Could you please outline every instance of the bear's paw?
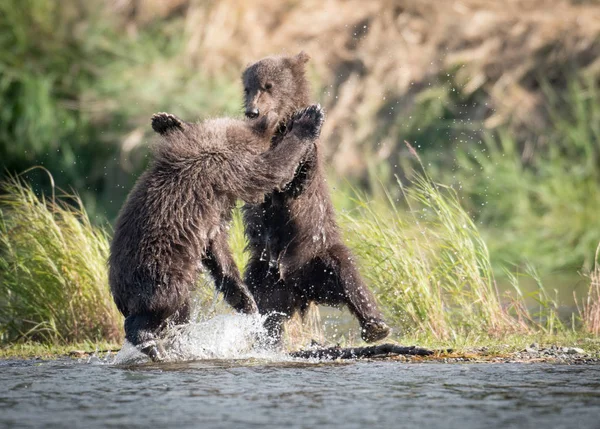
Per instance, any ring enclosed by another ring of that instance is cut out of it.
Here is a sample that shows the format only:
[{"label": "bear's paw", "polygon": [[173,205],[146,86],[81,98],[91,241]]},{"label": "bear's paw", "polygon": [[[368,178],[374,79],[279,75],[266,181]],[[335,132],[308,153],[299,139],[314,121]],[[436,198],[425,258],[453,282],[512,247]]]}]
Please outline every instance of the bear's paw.
[{"label": "bear's paw", "polygon": [[178,118],[174,115],[163,112],[161,112],[153,115],[151,119],[152,127],[154,131],[162,135],[170,131],[177,130],[183,130],[183,122]]},{"label": "bear's paw", "polygon": [[325,115],[324,111],[320,104],[316,104],[304,109],[298,111],[293,114],[287,128],[287,133],[292,132],[302,139],[316,140],[319,137],[323,123],[324,123]]}]

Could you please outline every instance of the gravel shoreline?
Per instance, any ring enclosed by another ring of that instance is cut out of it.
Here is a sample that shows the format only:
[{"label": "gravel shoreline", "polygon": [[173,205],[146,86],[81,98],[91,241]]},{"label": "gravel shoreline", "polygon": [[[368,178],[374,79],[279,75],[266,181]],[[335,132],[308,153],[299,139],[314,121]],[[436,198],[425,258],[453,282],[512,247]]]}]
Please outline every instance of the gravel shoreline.
[{"label": "gravel shoreline", "polygon": [[575,365],[576,364],[600,364],[600,354],[589,352],[577,347],[563,347],[554,345],[547,347],[542,347],[534,343],[522,350],[504,353],[492,352],[486,347],[482,347],[470,349],[457,353],[438,353],[432,356],[425,357],[415,356],[393,356],[393,360],[408,361],[455,363],[542,363]]},{"label": "gravel shoreline", "polygon": [[[405,362],[424,363],[539,363],[576,365],[581,364],[600,364],[600,352],[596,351],[591,352],[578,347],[564,347],[555,345],[540,347],[536,342],[518,351],[510,351],[502,352],[495,348],[491,350],[487,347],[480,347],[468,348],[458,351],[435,351],[431,356],[409,355],[388,355],[384,354],[354,359],[364,361],[380,361],[385,360]],[[96,356],[102,358],[108,353],[118,353],[118,349],[91,352],[82,350],[75,350],[62,354],[38,356],[17,356],[0,358],[0,361],[17,360],[46,360],[70,358],[75,359],[84,359]]]}]

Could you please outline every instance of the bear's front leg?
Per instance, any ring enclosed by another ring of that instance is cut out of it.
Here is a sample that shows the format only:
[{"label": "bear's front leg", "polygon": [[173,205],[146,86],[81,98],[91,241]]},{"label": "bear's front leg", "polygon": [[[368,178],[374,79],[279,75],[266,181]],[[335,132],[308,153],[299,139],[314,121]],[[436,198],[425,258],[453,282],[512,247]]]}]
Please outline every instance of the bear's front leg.
[{"label": "bear's front leg", "polygon": [[211,242],[202,261],[203,265],[208,269],[209,273],[215,282],[216,289],[223,293],[226,302],[233,307],[236,311],[248,314],[258,313],[258,309],[255,300],[242,280],[231,251],[228,244],[228,238],[226,233],[219,233]]}]

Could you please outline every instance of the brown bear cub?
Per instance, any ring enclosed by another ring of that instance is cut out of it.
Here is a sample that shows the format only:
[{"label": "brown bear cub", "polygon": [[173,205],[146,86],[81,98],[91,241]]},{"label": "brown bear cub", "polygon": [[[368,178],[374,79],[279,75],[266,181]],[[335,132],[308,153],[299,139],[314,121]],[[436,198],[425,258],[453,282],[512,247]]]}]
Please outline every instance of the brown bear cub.
[{"label": "brown bear cub", "polygon": [[222,119],[209,120],[196,124],[185,123],[172,115],[162,113],[152,116],[152,127],[163,137],[154,151],[154,160],[132,189],[117,219],[109,256],[109,283],[117,307],[126,318],[124,323],[126,339],[154,360],[161,359],[154,337],[169,323],[185,323],[189,319],[190,293],[195,285],[202,265],[206,268],[229,304],[238,311],[251,314],[257,311],[255,302],[241,278],[228,245],[228,227],[237,197],[249,203],[257,203],[263,200],[264,194],[285,186],[291,179],[307,149],[319,135],[324,115],[319,106],[311,106],[290,118],[290,129],[279,146],[269,149],[269,142],[279,121],[277,112],[269,112],[257,121]]},{"label": "brown bear cub", "polygon": [[[264,202],[258,204],[248,203],[243,207],[246,234],[249,241],[250,260],[246,268],[245,281],[256,301],[261,314],[268,314],[267,327],[276,342],[280,341],[283,322],[297,311],[305,312],[311,302],[333,306],[346,305],[362,326],[362,339],[371,342],[385,338],[390,330],[384,321],[373,296],[359,275],[352,253],[343,243],[335,218],[335,214],[322,168],[317,138],[309,143],[311,148],[303,159],[292,182],[282,190],[276,190],[265,197]],[[281,119],[309,105],[310,87],[305,75],[305,64],[310,57],[302,52],[294,57],[267,57],[249,66],[241,77],[244,84],[246,117],[256,118],[266,111],[275,111]],[[277,148],[286,140],[285,120],[278,129],[271,142],[272,148]]]}]

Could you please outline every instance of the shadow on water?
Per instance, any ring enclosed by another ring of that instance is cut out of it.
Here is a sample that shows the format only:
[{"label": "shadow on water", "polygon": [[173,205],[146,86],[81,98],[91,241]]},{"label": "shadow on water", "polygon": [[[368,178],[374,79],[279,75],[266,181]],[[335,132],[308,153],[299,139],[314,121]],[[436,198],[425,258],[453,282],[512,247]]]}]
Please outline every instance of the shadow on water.
[{"label": "shadow on water", "polygon": [[240,368],[261,369],[267,368],[270,370],[293,368],[311,368],[350,365],[354,363],[350,361],[312,361],[297,359],[292,359],[281,354],[281,360],[261,358],[247,359],[217,359],[197,360],[177,362],[147,362],[139,364],[125,365],[116,365],[115,367],[125,370],[136,371],[160,371],[169,372],[186,371],[223,370]]}]

